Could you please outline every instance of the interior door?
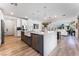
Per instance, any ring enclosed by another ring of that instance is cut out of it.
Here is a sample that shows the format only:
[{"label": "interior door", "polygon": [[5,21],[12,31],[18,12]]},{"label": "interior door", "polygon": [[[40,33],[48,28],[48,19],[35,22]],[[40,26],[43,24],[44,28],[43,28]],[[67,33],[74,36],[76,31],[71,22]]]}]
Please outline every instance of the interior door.
[{"label": "interior door", "polygon": [[1,19],[0,21],[0,45],[1,43]]},{"label": "interior door", "polygon": [[10,20],[6,20],[5,23],[5,35],[14,35],[14,21]]},{"label": "interior door", "polygon": [[5,25],[3,20],[1,20],[1,44],[5,43],[4,42],[4,25]]}]

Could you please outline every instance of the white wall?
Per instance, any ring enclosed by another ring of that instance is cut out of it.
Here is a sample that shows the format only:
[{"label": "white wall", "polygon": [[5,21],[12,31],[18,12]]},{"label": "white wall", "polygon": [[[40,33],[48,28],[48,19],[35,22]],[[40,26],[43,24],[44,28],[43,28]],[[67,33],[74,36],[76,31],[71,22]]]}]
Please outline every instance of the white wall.
[{"label": "white wall", "polygon": [[72,18],[68,17],[70,18],[65,17],[67,18],[63,18],[59,19],[61,18],[57,19],[56,20],[56,21],[52,23],[58,26],[60,26],[62,24],[69,24],[70,22],[75,21],[74,17],[70,17]]},{"label": "white wall", "polygon": [[[27,22],[27,23],[29,30],[35,30],[36,31],[37,30],[38,31],[42,29],[42,25],[40,21],[32,20],[29,19]],[[39,25],[39,29],[33,29],[33,24],[38,24]]]},{"label": "white wall", "polygon": [[[15,34],[14,30],[15,26],[15,22],[14,21],[16,20],[6,19],[4,23],[5,23],[5,35],[14,35]],[[7,30],[8,28],[8,32]]]},{"label": "white wall", "polygon": [[54,20],[53,20],[51,24],[49,24],[48,28],[51,29],[55,27],[59,27],[62,23],[63,24],[67,25],[71,23],[69,22],[76,21],[76,17],[71,17],[65,18],[67,17],[63,17],[61,18],[57,18]]},{"label": "white wall", "polygon": [[[15,36],[21,36],[21,31],[17,31],[16,29],[17,27],[21,27],[22,25],[26,26],[27,25],[28,30],[34,30],[33,28],[33,24],[39,24],[39,29],[38,30],[41,30],[42,27],[40,26],[42,26],[41,23],[41,22],[34,20],[34,21],[30,19],[28,20],[26,20],[14,17],[10,16],[5,16],[5,22],[9,21],[13,21],[14,22],[10,24],[15,24],[13,26],[15,27],[13,31],[9,32],[12,33],[14,33]],[[11,27],[9,24],[8,27]],[[38,29],[34,29],[36,30]],[[6,25],[7,25],[7,24],[6,23]]]},{"label": "white wall", "polygon": [[[8,36],[9,34],[13,34],[15,36],[18,37],[18,36],[21,36],[21,31],[17,31],[17,27],[21,27],[21,19],[20,18],[12,17],[12,16],[5,16],[5,24],[6,24],[6,28],[9,27],[9,29],[12,29],[13,28],[14,29],[9,31]],[[7,23],[10,22],[8,26]],[[5,32],[6,32],[6,31]],[[7,34],[7,33],[6,34]]]},{"label": "white wall", "polygon": [[[5,22],[5,25],[6,27],[5,27],[5,35],[11,35],[11,34],[16,36],[16,20],[18,19],[16,17],[8,16],[5,15],[4,19],[5,18],[4,22]],[[6,32],[6,28],[9,28],[10,30],[9,33]],[[8,25],[7,23],[9,23]],[[13,29],[12,28],[13,28]],[[11,30],[12,29],[12,30]]]},{"label": "white wall", "polygon": [[[41,30],[42,26],[41,28],[42,25],[40,21],[38,21],[30,19],[26,20],[22,19],[22,25],[23,25],[26,30],[27,28],[27,31],[37,30]],[[33,29],[33,24],[38,24],[39,25],[39,29]]]},{"label": "white wall", "polygon": [[16,30],[15,28],[16,34],[16,36],[19,37],[21,36],[21,30],[17,30],[17,27],[21,27],[22,25],[22,20],[18,18],[17,20],[16,18],[16,28],[15,26]]}]

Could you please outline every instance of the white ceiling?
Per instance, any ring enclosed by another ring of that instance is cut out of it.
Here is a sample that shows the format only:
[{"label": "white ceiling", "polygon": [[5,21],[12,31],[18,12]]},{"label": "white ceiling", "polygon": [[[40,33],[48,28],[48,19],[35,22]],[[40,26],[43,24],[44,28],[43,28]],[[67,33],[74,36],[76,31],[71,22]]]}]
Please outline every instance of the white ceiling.
[{"label": "white ceiling", "polygon": [[18,5],[16,6],[14,6],[9,3],[3,3],[1,4],[0,2],[0,8],[3,9],[4,13],[8,15],[10,15],[11,12],[15,13],[14,14],[14,16],[19,17],[23,17],[27,16],[29,18],[36,20],[43,20],[44,17],[50,16],[54,17],[52,16],[61,16],[65,14],[67,18],[68,17],[72,17],[77,16],[79,15],[79,4],[77,3],[18,3]]}]

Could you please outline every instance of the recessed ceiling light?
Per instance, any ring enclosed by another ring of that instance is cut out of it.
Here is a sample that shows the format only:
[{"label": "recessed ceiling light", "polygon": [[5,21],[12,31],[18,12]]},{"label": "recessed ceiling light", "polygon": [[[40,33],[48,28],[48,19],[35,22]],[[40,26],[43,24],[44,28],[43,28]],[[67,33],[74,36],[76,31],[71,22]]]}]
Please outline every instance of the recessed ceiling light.
[{"label": "recessed ceiling light", "polygon": [[12,12],[9,14],[14,15],[14,13]]},{"label": "recessed ceiling light", "polygon": [[53,16],[56,18],[58,16]]},{"label": "recessed ceiling light", "polygon": [[25,18],[28,18],[26,15]]}]

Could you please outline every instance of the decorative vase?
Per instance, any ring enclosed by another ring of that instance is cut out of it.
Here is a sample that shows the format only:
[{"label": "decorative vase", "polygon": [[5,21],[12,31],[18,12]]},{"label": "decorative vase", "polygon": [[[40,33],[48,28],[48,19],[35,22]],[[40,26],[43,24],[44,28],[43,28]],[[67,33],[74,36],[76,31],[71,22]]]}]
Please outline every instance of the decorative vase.
[{"label": "decorative vase", "polygon": [[45,27],[44,30],[45,33],[48,33],[47,27]]}]

